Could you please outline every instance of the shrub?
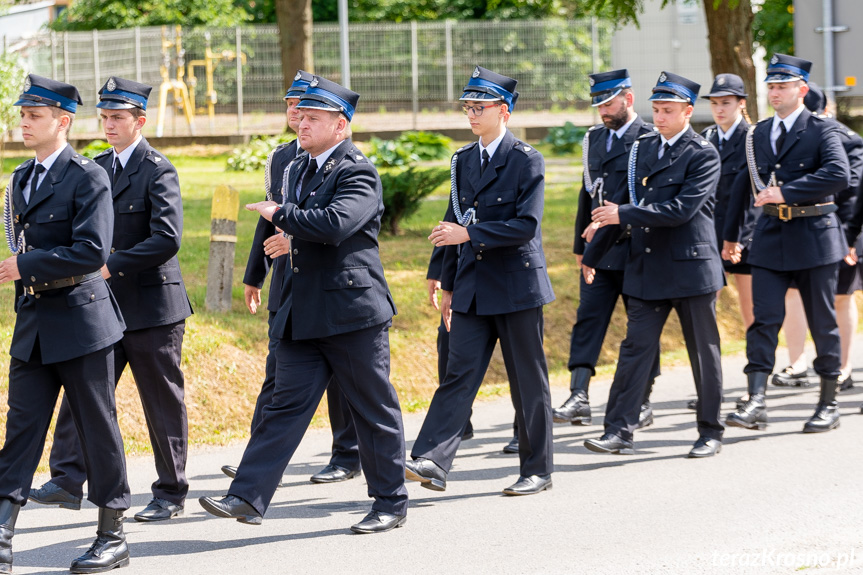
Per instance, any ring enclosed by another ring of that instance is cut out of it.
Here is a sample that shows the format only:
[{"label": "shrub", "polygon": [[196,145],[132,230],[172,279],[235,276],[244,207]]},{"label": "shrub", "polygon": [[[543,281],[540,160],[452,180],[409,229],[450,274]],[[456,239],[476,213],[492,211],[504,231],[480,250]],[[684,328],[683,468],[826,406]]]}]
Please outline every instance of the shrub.
[{"label": "shrub", "polygon": [[99,154],[108,149],[111,148],[111,145],[105,141],[97,139],[92,141],[78,153],[82,155],[92,159]]},{"label": "shrub", "polygon": [[541,142],[551,144],[553,153],[557,155],[576,154],[580,153],[582,141],[587,129],[583,127],[578,127],[570,122],[566,122],[563,126],[550,128],[547,136]]},{"label": "shrub", "polygon": [[249,143],[244,146],[234,149],[228,159],[226,169],[232,171],[248,172],[262,170],[266,167],[266,160],[268,155],[274,148],[280,144],[289,142],[295,139],[294,134],[282,134],[277,136],[260,136],[252,138]]},{"label": "shrub", "polygon": [[400,221],[416,212],[425,198],[444,182],[449,180],[450,173],[448,168],[439,167],[425,168],[410,167],[405,169],[389,169],[380,171],[383,193],[384,212],[382,218],[382,229],[394,235],[398,234]]},{"label": "shrub", "polygon": [[370,139],[370,147],[369,158],[378,168],[405,166],[412,164],[418,161],[426,161],[447,158],[451,153],[452,139],[437,133],[421,131],[408,131],[402,133],[396,140],[384,140],[374,137]]}]

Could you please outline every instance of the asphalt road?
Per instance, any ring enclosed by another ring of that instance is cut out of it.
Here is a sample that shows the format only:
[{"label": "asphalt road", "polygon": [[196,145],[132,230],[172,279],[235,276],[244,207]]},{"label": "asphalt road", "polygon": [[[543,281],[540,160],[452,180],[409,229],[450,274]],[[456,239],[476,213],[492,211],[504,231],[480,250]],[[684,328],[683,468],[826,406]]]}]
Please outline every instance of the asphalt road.
[{"label": "asphalt road", "polygon": [[[312,485],[307,478],[326,464],[331,441],[327,430],[313,430],[306,435],[260,527],[209,516],[197,503],[198,496],[226,493],[229,483],[219,466],[238,463],[244,445],[193,451],[187,467],[192,485],[184,517],[166,523],[140,524],[128,519],[125,525],[133,559],[130,566],[117,573],[382,573],[493,573],[684,574],[863,573],[863,482],[861,386],[841,394],[841,428],[827,434],[800,433],[817,400],[817,389],[768,389],[770,425],[763,433],[727,428],[723,452],[711,459],[691,460],[684,458],[696,436],[694,414],[684,404],[695,395],[690,372],[688,367],[669,370],[658,380],[654,393],[655,425],[636,434],[635,456],[598,455],[585,450],[582,440],[601,435],[601,426],[556,425],[554,489],[531,497],[502,497],[501,490],[517,478],[517,458],[499,451],[511,436],[512,407],[508,399],[478,403],[474,410],[475,438],[463,443],[443,494],[409,483],[411,506],[405,527],[380,535],[353,535],[348,528],[363,517],[370,506],[363,477],[333,485]],[[31,504],[22,509],[14,540],[15,574],[63,572],[90,544],[95,534],[96,508],[87,502],[78,513]],[[154,473],[151,459],[143,456],[128,461],[134,503],[129,516],[147,504]],[[732,399],[744,392],[743,357],[725,357],[726,398]],[[597,380],[591,389],[596,424],[601,422],[610,381]],[[408,450],[422,423],[423,413],[405,416]],[[567,388],[552,388],[555,406],[568,397]],[[857,344],[854,357],[861,357],[863,345]]]}]

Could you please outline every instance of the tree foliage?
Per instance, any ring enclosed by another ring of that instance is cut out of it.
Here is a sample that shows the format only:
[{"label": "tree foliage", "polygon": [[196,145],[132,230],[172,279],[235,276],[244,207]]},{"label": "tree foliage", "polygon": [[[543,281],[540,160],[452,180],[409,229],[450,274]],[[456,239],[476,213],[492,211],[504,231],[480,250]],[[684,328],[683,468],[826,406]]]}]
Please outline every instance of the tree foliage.
[{"label": "tree foliage", "polygon": [[231,0],[207,0],[203,2],[192,0],[146,0],[138,2],[130,2],[122,0],[77,0],[50,25],[53,30],[62,31],[104,30],[142,26],[152,26],[178,24],[188,27],[203,26],[230,27],[252,21],[252,16],[241,4]]},{"label": "tree foliage", "polygon": [[754,41],[764,48],[766,52],[765,58],[769,59],[773,53],[794,54],[794,9],[792,0],[764,0],[763,4],[756,13],[753,24],[753,31]]}]

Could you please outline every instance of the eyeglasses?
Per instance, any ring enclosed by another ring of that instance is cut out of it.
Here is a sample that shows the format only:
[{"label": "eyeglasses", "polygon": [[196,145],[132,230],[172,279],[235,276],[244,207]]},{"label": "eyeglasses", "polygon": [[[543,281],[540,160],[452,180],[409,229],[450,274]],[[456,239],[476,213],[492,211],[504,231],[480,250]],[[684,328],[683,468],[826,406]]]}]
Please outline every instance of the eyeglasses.
[{"label": "eyeglasses", "polygon": [[499,106],[503,103],[497,103],[484,106],[475,106],[463,105],[462,110],[465,115],[468,115],[471,111],[475,117],[480,117],[485,109],[493,107]]}]

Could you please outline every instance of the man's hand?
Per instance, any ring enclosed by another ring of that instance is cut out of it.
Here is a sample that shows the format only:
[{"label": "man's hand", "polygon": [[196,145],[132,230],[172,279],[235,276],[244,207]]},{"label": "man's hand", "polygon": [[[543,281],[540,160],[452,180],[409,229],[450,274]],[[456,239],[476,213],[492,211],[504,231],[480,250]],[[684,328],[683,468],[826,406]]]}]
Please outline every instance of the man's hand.
[{"label": "man's hand", "polygon": [[290,253],[291,247],[291,240],[287,237],[280,233],[267,238],[263,243],[264,249],[264,253],[271,258],[275,258]]},{"label": "man's hand", "polygon": [[858,262],[858,257],[856,252],[856,248],[852,246],[849,249],[849,253],[845,256],[844,260],[847,265],[852,266],[856,265]]},{"label": "man's hand", "polygon": [[597,208],[592,211],[592,221],[599,227],[603,227],[609,225],[615,225],[620,223],[618,209],[618,205],[610,202],[606,201],[603,206]]},{"label": "man's hand", "polygon": [[17,256],[12,256],[0,263],[0,283],[4,283],[21,279],[17,264]]},{"label": "man's hand", "polygon": [[451,326],[452,311],[451,306],[453,292],[444,290],[441,290],[441,297],[440,308],[445,328],[449,333]]},{"label": "man's hand", "polygon": [[741,261],[742,245],[736,242],[732,242],[724,241],[721,255],[721,259],[729,261],[733,264],[737,264]]},{"label": "man's hand", "polygon": [[580,266],[582,265],[583,255],[584,254],[575,254],[575,256],[577,261],[577,265]]},{"label": "man's hand", "polygon": [[106,280],[110,278],[111,274],[107,267],[106,263],[100,270],[102,277]]},{"label": "man's hand", "polygon": [[759,207],[768,204],[782,204],[786,202],[780,188],[776,186],[770,186],[757,194],[754,206]]},{"label": "man's hand", "polygon": [[584,279],[587,284],[592,284],[595,278],[595,269],[585,265],[582,265],[582,271]]},{"label": "man's hand", "polygon": [[261,303],[261,289],[250,285],[244,284],[244,297],[246,305],[251,314],[256,314],[257,310]]},{"label": "man's hand", "polygon": [[258,211],[262,217],[269,221],[272,221],[273,214],[277,211],[280,206],[276,202],[270,201],[259,202],[245,205],[246,209],[250,211]]},{"label": "man's hand", "polygon": [[591,222],[584,231],[581,236],[585,240],[586,244],[591,242],[596,232],[600,226],[597,222]]},{"label": "man's hand", "polygon": [[470,237],[466,227],[450,222],[439,222],[439,225],[434,228],[431,234],[428,238],[435,246],[458,245],[469,241]]},{"label": "man's hand", "polygon": [[440,307],[438,301],[437,292],[441,290],[441,284],[439,280],[433,279],[427,279],[427,285],[429,301],[436,310],[440,311]]}]

